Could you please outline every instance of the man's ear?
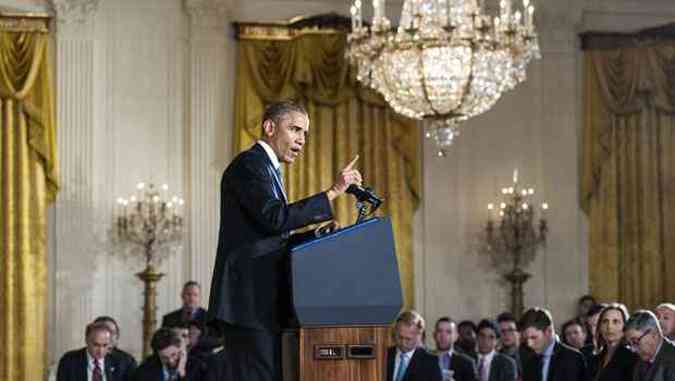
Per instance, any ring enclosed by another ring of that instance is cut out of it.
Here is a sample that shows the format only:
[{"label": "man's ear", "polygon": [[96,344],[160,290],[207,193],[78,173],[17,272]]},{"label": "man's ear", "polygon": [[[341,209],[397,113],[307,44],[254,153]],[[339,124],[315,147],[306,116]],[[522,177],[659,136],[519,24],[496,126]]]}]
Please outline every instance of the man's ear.
[{"label": "man's ear", "polygon": [[263,126],[263,135],[267,137],[271,137],[275,133],[276,127],[275,123],[270,119],[266,119],[268,120],[263,121],[262,128]]}]

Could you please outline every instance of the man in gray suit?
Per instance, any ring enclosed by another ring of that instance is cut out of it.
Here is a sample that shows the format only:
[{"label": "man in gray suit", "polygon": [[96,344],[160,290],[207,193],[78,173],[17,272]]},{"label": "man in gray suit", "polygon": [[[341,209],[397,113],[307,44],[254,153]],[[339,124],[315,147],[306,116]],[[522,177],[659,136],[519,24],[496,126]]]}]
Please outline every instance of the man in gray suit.
[{"label": "man in gray suit", "polygon": [[624,335],[626,340],[634,351],[639,355],[641,361],[635,368],[633,380],[638,381],[675,381],[675,345],[663,336],[663,333],[657,318],[651,311],[643,310],[639,310],[634,313],[624,326]]},{"label": "man in gray suit", "polygon": [[508,356],[496,351],[496,348],[501,335],[499,327],[495,321],[484,319],[478,324],[478,373],[478,381],[516,381],[517,377],[517,367],[515,361]]}]

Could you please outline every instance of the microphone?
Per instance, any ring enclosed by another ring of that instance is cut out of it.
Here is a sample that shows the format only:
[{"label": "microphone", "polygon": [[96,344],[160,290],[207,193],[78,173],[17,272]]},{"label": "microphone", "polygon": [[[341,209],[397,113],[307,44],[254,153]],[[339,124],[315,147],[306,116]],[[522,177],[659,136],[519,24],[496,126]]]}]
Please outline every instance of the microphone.
[{"label": "microphone", "polygon": [[364,188],[354,184],[350,184],[345,193],[353,194],[359,202],[366,202],[372,205],[374,209],[377,209],[383,201],[376,195],[372,189],[368,187]]}]

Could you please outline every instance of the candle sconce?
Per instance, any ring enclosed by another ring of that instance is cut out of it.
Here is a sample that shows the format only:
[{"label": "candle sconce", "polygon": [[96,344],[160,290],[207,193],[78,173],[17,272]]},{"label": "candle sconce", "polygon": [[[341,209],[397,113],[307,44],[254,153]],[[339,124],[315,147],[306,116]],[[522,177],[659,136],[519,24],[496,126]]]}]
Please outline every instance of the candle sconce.
[{"label": "candle sconce", "polygon": [[184,221],[182,216],[184,204],[184,200],[178,196],[168,197],[168,185],[164,184],[159,191],[153,184],[138,183],[137,188],[137,193],[127,198],[119,197],[114,215],[115,223],[114,234],[118,242],[128,245],[135,249],[142,249],[145,265],[145,269],[135,275],[144,282],[143,355],[145,357],[151,354],[150,341],[156,327],[156,298],[157,294],[156,283],[165,275],[158,271],[157,267],[163,258],[162,254],[170,253],[181,243]]},{"label": "candle sconce", "polygon": [[535,190],[531,187],[520,187],[518,180],[518,171],[514,170],[513,185],[501,189],[502,199],[496,203],[488,204],[488,219],[485,229],[485,249],[489,254],[496,269],[511,284],[511,311],[518,319],[522,313],[524,304],[524,294],[523,285],[532,276],[523,269],[534,260],[538,248],[545,244],[548,227],[545,215],[549,208],[548,202],[540,203],[538,223],[536,217],[536,206],[533,201]]}]

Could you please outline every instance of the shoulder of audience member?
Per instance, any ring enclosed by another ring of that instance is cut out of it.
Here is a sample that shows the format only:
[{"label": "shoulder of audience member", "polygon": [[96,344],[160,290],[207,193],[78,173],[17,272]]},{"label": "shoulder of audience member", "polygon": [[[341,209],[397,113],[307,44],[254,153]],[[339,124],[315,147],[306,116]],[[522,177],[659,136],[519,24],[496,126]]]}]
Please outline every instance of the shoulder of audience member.
[{"label": "shoulder of audience member", "polygon": [[81,348],[77,349],[71,350],[63,354],[60,360],[61,361],[69,361],[77,358],[83,355],[85,355],[86,348]]}]

